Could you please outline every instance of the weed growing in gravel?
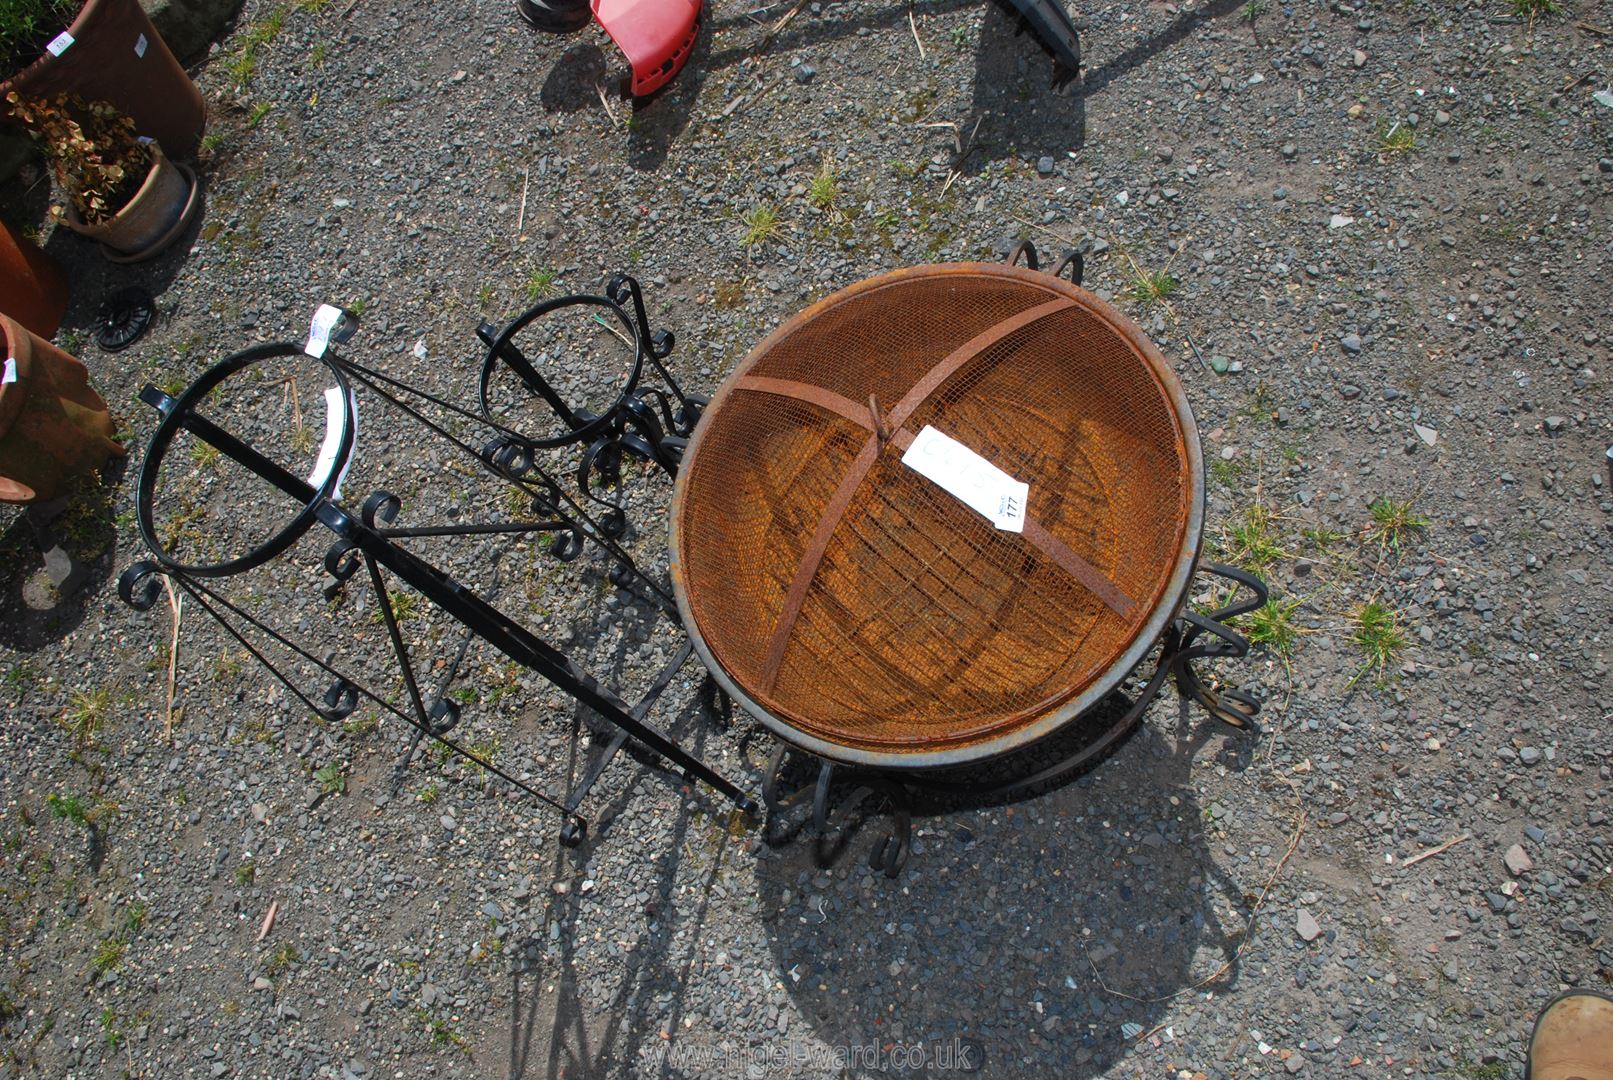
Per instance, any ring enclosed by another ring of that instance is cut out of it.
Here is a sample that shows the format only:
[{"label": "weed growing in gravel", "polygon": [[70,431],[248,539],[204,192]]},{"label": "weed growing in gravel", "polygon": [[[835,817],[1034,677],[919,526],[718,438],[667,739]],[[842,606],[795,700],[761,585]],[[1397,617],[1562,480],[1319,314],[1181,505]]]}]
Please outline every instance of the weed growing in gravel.
[{"label": "weed growing in gravel", "polygon": [[125,942],[117,938],[108,938],[101,941],[94,951],[91,961],[94,971],[98,974],[103,974],[116,968],[121,962],[127,947]]},{"label": "weed growing in gravel", "polygon": [[1512,0],[1512,14],[1516,17],[1527,19],[1531,27],[1536,19],[1541,16],[1557,14],[1562,10],[1561,5],[1555,0]]},{"label": "weed growing in gravel", "polygon": [[1275,525],[1276,515],[1261,503],[1255,503],[1246,510],[1241,519],[1227,528],[1225,545],[1230,559],[1257,574],[1265,572],[1273,564],[1288,555],[1277,539]]},{"label": "weed growing in gravel", "polygon": [[1367,528],[1368,537],[1377,539],[1381,552],[1392,548],[1396,554],[1400,553],[1402,541],[1409,538],[1413,532],[1426,529],[1431,523],[1430,518],[1415,511],[1413,500],[1394,500],[1382,495],[1368,504],[1372,519]]},{"label": "weed growing in gravel", "polygon": [[[394,619],[399,623],[405,622],[419,615],[419,598],[417,594],[403,589],[392,589],[387,592]],[[371,623],[376,624],[383,622],[383,616],[378,606],[371,615]]]},{"label": "weed growing in gravel", "polygon": [[249,111],[246,123],[248,127],[256,127],[268,114],[274,108],[271,102],[260,102],[252,106]]},{"label": "weed growing in gravel", "polygon": [[278,6],[249,26],[236,51],[225,65],[225,70],[239,89],[245,89],[255,76],[257,68],[258,50],[278,36],[284,25],[286,10],[283,6]]},{"label": "weed growing in gravel", "polygon": [[117,1023],[117,1016],[115,1010],[110,1007],[105,1007],[99,1017],[99,1022],[103,1030],[105,1041],[110,1048],[115,1051],[123,1037]]},{"label": "weed growing in gravel", "polygon": [[1388,665],[1395,659],[1405,644],[1405,636],[1399,626],[1397,614],[1381,601],[1374,599],[1363,604],[1353,614],[1351,640],[1365,655],[1366,663],[1351,681],[1350,686],[1368,671],[1376,669],[1379,685],[1386,681]]},{"label": "weed growing in gravel", "polygon": [[200,440],[196,440],[192,444],[190,454],[192,462],[198,470],[205,470],[211,468],[220,459],[220,451],[210,444]]},{"label": "weed growing in gravel", "polygon": [[79,749],[92,749],[96,747],[95,735],[106,719],[111,701],[110,692],[104,688],[91,691],[75,691],[72,696],[70,706],[60,719],[61,726],[73,736]]},{"label": "weed growing in gravel", "polygon": [[1263,0],[1249,0],[1240,11],[1240,15],[1246,22],[1253,23],[1260,14],[1264,11],[1266,6]]},{"label": "weed growing in gravel", "polygon": [[440,789],[437,784],[432,783],[425,786],[417,795],[417,800],[426,805],[430,805],[436,802],[440,796]]},{"label": "weed growing in gravel", "polygon": [[1333,547],[1349,537],[1346,533],[1323,526],[1303,528],[1300,535],[1320,554],[1331,554]]},{"label": "weed growing in gravel", "polygon": [[782,234],[782,223],[777,209],[769,204],[759,204],[744,213],[741,220],[742,227],[741,242],[747,248],[755,247],[765,242],[778,239]]},{"label": "weed growing in gravel", "polygon": [[345,778],[339,763],[331,762],[315,770],[313,776],[320,785],[323,794],[339,794],[345,791]]},{"label": "weed growing in gravel", "polygon": [[6,687],[20,694],[26,690],[36,675],[31,664],[25,660],[7,669],[4,675],[3,680]]},{"label": "weed growing in gravel", "polygon": [[294,945],[287,943],[274,953],[267,962],[264,969],[265,976],[271,979],[277,978],[301,961],[302,957],[298,949]]},{"label": "weed growing in gravel", "polygon": [[468,1054],[470,1053],[470,1045],[467,1039],[456,1031],[447,1021],[433,1017],[424,1009],[417,1009],[416,1017],[425,1025],[434,1046],[454,1046]]},{"label": "weed growing in gravel", "polygon": [[821,210],[828,211],[832,208],[838,196],[838,180],[826,161],[811,182],[808,192],[808,198],[811,204]]},{"label": "weed growing in gravel", "polygon": [[253,883],[255,879],[256,867],[255,860],[248,859],[238,866],[234,872],[234,877],[237,885],[244,887]]},{"label": "weed growing in gravel", "polygon": [[377,714],[372,711],[360,716],[355,716],[345,721],[342,726],[344,731],[349,734],[366,734],[378,730],[380,726],[380,720]]},{"label": "weed growing in gravel", "polygon": [[536,301],[550,289],[557,277],[554,271],[540,268],[532,272],[528,277],[525,287],[527,298],[531,301]]},{"label": "weed growing in gravel", "polygon": [[52,793],[45,798],[47,805],[53,815],[59,818],[71,821],[80,826],[87,829],[92,827],[92,805],[82,796],[71,793],[63,795]]},{"label": "weed growing in gravel", "polygon": [[1287,661],[1297,643],[1298,635],[1304,631],[1294,624],[1292,615],[1302,602],[1297,599],[1281,600],[1271,599],[1254,611],[1236,620],[1236,627],[1242,631],[1251,644],[1266,646]]},{"label": "weed growing in gravel", "polygon": [[327,46],[323,43],[317,43],[310,52],[310,61],[316,67],[323,66],[326,61],[327,55]]},{"label": "weed growing in gravel", "polygon": [[1415,132],[1410,127],[1403,127],[1399,121],[1386,129],[1380,127],[1376,152],[1381,156],[1388,157],[1408,153],[1416,148]]},{"label": "weed growing in gravel", "polygon": [[1123,294],[1128,298],[1147,305],[1163,301],[1179,287],[1180,282],[1164,270],[1151,272],[1139,270],[1134,274],[1134,281]]}]

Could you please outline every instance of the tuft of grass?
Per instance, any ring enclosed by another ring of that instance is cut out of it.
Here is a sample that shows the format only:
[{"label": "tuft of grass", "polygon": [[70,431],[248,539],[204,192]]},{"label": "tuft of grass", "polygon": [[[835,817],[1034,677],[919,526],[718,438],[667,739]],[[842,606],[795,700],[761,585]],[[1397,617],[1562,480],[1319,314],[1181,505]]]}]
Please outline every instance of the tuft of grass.
[{"label": "tuft of grass", "polygon": [[3,683],[7,688],[20,694],[26,690],[36,675],[35,669],[29,661],[24,660],[4,671]]},{"label": "tuft of grass", "polygon": [[741,220],[742,227],[741,242],[746,248],[755,247],[765,242],[778,239],[782,234],[782,223],[777,209],[770,204],[759,204],[744,213]]},{"label": "tuft of grass", "polygon": [[1134,274],[1133,283],[1122,293],[1126,297],[1146,305],[1164,301],[1179,287],[1179,281],[1164,270],[1150,272],[1139,269]]},{"label": "tuft of grass", "polygon": [[237,884],[243,887],[252,884],[255,879],[256,869],[255,860],[248,859],[239,865],[234,872],[234,877]]},{"label": "tuft of grass", "polygon": [[1416,138],[1414,130],[1397,122],[1386,129],[1380,127],[1376,151],[1379,155],[1387,157],[1407,153],[1416,149]]},{"label": "tuft of grass", "polygon": [[[419,615],[419,594],[402,589],[392,589],[387,592],[395,621],[401,624]],[[371,614],[371,623],[378,624],[383,623],[383,617],[378,606]]]},{"label": "tuft of grass", "polygon": [[470,1055],[471,1049],[469,1041],[455,1029],[448,1021],[433,1017],[425,1009],[417,1009],[416,1016],[425,1026],[429,1034],[432,1045],[440,1047],[453,1046]]},{"label": "tuft of grass", "polygon": [[103,974],[116,968],[121,962],[126,950],[126,943],[119,938],[105,938],[98,944],[91,958],[92,969],[98,974]]},{"label": "tuft of grass", "polygon": [[532,272],[526,281],[525,290],[529,301],[535,301],[548,292],[556,279],[555,271],[540,268]]},{"label": "tuft of grass", "polygon": [[1392,548],[1398,556],[1403,541],[1410,538],[1413,533],[1427,528],[1431,523],[1429,518],[1417,512],[1412,500],[1394,500],[1384,495],[1369,502],[1369,509],[1372,519],[1367,528],[1368,538],[1376,538],[1381,551]]},{"label": "tuft of grass", "polygon": [[1247,638],[1251,644],[1266,646],[1286,661],[1291,655],[1302,629],[1293,624],[1293,614],[1302,602],[1297,599],[1280,600],[1271,599],[1259,608],[1236,620],[1236,626]]},{"label": "tuft of grass", "polygon": [[824,162],[819,171],[814,177],[809,186],[808,195],[809,202],[820,210],[827,211],[832,208],[838,196],[838,181],[828,163]]},{"label": "tuft of grass", "polygon": [[436,802],[440,796],[440,790],[438,785],[434,783],[430,783],[423,788],[417,795],[417,800],[424,804],[430,805]]},{"label": "tuft of grass", "polygon": [[90,803],[82,796],[72,793],[61,795],[52,793],[46,796],[47,806],[53,815],[59,818],[73,822],[83,828],[91,828],[93,824],[93,809]]},{"label": "tuft of grass", "polygon": [[1251,23],[1255,22],[1256,18],[1265,10],[1266,4],[1261,0],[1249,0],[1239,12],[1244,21]]},{"label": "tuft of grass", "polygon": [[274,108],[271,102],[260,102],[253,105],[248,114],[246,123],[248,127],[256,127],[268,114]]},{"label": "tuft of grass", "polygon": [[366,734],[378,730],[380,726],[380,718],[373,710],[360,716],[351,717],[343,723],[343,730],[349,734]]},{"label": "tuft of grass", "polygon": [[1396,611],[1375,598],[1359,606],[1352,616],[1351,640],[1364,654],[1366,662],[1351,684],[1368,671],[1376,670],[1379,685],[1387,680],[1388,667],[1396,658],[1405,644],[1405,634],[1400,628]]},{"label": "tuft of grass", "polygon": [[1305,528],[1301,530],[1301,535],[1320,554],[1330,554],[1334,546],[1348,538],[1348,534],[1323,526],[1312,528]]},{"label": "tuft of grass", "polygon": [[1555,0],[1512,0],[1511,11],[1515,17],[1526,18],[1531,25],[1538,17],[1557,14],[1562,10],[1561,5]]},{"label": "tuft of grass", "polygon": [[1230,560],[1257,574],[1262,574],[1278,561],[1287,556],[1278,539],[1275,525],[1276,515],[1263,504],[1255,503],[1246,510],[1241,518],[1226,529],[1226,545]]},{"label": "tuft of grass", "polygon": [[61,726],[73,736],[79,748],[90,749],[96,746],[95,735],[106,721],[111,702],[110,690],[103,688],[92,691],[74,691],[69,707],[60,719]]},{"label": "tuft of grass", "polygon": [[274,953],[265,965],[264,972],[266,977],[272,979],[277,978],[301,961],[302,957],[298,950],[293,944],[287,943]]}]

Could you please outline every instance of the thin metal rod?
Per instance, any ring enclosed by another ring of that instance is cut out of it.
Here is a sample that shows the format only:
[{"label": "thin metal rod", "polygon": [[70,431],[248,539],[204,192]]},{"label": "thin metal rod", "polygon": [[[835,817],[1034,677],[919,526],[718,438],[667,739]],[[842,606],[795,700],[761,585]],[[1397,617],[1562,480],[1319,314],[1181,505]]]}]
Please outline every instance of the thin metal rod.
[{"label": "thin metal rod", "polygon": [[[496,422],[344,358],[331,357],[347,373],[377,394],[480,462],[482,458],[475,448],[381,387],[383,383],[426,400],[453,413],[463,416],[520,442],[527,441],[521,434]],[[590,529],[587,535],[647,584],[670,610],[676,612],[676,600],[638,566],[628,553],[608,537],[599,522],[546,470],[535,462],[532,467],[546,485],[564,501]],[[534,497],[539,496],[539,490],[524,479],[490,469],[502,479],[514,484]]]},{"label": "thin metal rod", "polygon": [[313,656],[222,597],[184,575],[172,574],[173,578],[241,644],[315,715],[320,715],[319,708],[246,638],[208,603],[204,593],[219,601],[221,605],[240,615],[257,628],[342,681],[452,752],[484,769],[586,829],[586,819],[554,798],[513,777],[483,757],[440,735],[358,683]]}]

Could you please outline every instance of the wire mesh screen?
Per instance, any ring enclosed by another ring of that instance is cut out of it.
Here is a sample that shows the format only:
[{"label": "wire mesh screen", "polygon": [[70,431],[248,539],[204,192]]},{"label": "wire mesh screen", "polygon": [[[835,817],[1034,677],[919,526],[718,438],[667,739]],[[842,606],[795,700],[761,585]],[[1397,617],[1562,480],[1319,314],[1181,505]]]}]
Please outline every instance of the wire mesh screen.
[{"label": "wire mesh screen", "polygon": [[[955,751],[961,760],[994,753],[1102,679],[1117,683],[1127,672],[1113,669],[1162,604],[1174,608],[1181,594],[1166,595],[1182,558],[1196,553],[1197,457],[1185,450],[1192,428],[1174,378],[1143,334],[1097,298],[1047,275],[975,263],[901,271],[845,289],[786,323],[739,366],[709,407],[679,476],[675,520],[676,577],[698,638],[729,678],[785,728],[837,746],[892,758]],[[930,425],[1029,486],[1024,533],[1005,531],[902,462],[903,449]]]}]

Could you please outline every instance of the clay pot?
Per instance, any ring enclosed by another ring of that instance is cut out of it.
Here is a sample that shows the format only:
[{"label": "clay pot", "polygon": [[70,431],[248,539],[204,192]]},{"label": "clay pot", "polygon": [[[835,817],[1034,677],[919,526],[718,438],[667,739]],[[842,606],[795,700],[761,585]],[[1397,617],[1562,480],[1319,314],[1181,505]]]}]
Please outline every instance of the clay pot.
[{"label": "clay pot", "polygon": [[75,231],[100,242],[104,256],[115,262],[134,262],[152,258],[179,238],[201,204],[194,174],[188,167],[170,162],[157,144],[152,144],[153,164],[143,184],[121,211],[111,219],[93,224],[84,222],[70,203],[67,208],[66,224]]},{"label": "clay pot", "polygon": [[54,261],[26,237],[16,235],[4,222],[0,220],[0,312],[11,316],[32,332],[45,339],[54,335],[66,307],[68,295],[65,279]]},{"label": "clay pot", "polygon": [[57,496],[70,476],[97,470],[111,457],[127,451],[111,439],[115,427],[103,399],[89,386],[87,370],[80,361],[37,336],[13,319],[0,314],[0,343],[5,350],[4,372],[0,376],[0,501],[19,503],[45,502]]},{"label": "clay pot", "polygon": [[48,97],[60,92],[77,94],[88,101],[107,101],[134,119],[138,134],[155,139],[177,158],[192,158],[205,127],[206,109],[200,93],[158,34],[137,0],[88,0],[67,31],[74,41],[57,56],[47,51],[39,59],[0,84],[0,119],[8,114],[4,96],[13,89],[24,97]]}]

